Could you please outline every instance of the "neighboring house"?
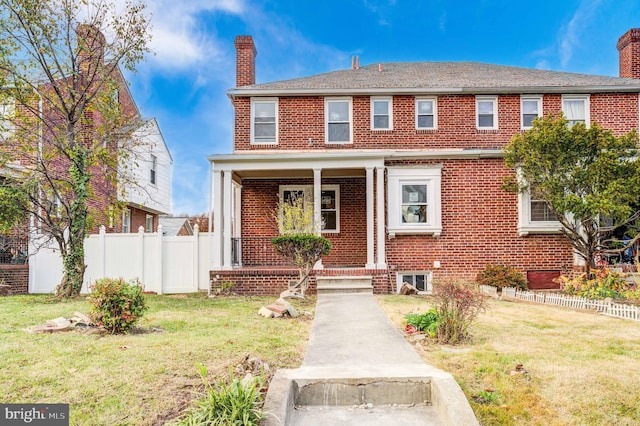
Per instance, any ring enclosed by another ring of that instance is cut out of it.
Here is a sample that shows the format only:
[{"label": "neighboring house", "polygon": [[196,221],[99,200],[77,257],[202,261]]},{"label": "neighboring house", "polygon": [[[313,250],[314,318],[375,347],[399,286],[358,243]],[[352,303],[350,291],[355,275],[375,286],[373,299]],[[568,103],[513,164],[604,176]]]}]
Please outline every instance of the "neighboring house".
[{"label": "neighboring house", "polygon": [[190,236],[194,234],[193,228],[188,217],[176,217],[161,216],[159,219],[159,223],[162,227],[163,235],[168,236]]},{"label": "neighboring house", "polygon": [[235,41],[237,57],[236,87],[228,92],[235,109],[234,154],[209,156],[212,172],[213,240],[212,279],[236,283],[235,291],[247,293],[276,293],[297,276],[274,253],[269,240],[278,233],[272,213],[279,199],[301,196],[314,207],[316,231],[331,240],[332,250],[315,269],[311,284],[322,275],[359,275],[371,277],[376,293],[395,292],[404,280],[427,292],[433,279],[454,276],[472,278],[488,264],[511,264],[527,274],[533,287],[549,285],[549,278],[575,267],[573,250],[543,202],[501,190],[502,179],[514,172],[504,166],[502,150],[512,136],[530,127],[534,117],[563,111],[570,122],[596,123],[619,136],[639,127],[640,59],[640,30],[634,28],[618,40],[621,78],[558,72],[467,62],[380,63],[290,80],[255,84],[255,47],[251,36],[238,36]]}]

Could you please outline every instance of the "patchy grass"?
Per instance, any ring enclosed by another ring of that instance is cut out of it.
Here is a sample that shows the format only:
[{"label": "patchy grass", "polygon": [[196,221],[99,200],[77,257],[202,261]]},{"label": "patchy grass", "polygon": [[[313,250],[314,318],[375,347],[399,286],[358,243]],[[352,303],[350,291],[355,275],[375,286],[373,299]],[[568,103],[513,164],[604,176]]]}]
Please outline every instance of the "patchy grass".
[{"label": "patchy grass", "polygon": [[[486,313],[482,314],[471,329],[473,340],[464,345],[453,348],[440,346],[430,341],[421,345],[425,362],[452,373],[461,386],[482,425],[640,425],[640,388],[638,384],[638,366],[640,362],[640,323],[612,318],[600,315],[540,305],[495,301],[491,301]],[[405,313],[425,313],[431,306],[428,299],[421,297],[399,296],[383,296],[378,299],[383,308],[399,328],[403,328]]]},{"label": "patchy grass", "polygon": [[[134,333],[127,335],[107,335],[75,331],[53,334],[33,334],[25,332],[26,328],[60,316],[69,317],[76,311],[87,313],[90,308],[86,299],[64,302],[53,301],[49,296],[17,296],[0,298],[0,394],[3,403],[70,403],[71,424],[94,425],[101,424],[124,424],[147,425],[160,424],[181,414],[202,388],[197,366],[201,363],[207,367],[211,377],[227,375],[229,366],[237,363],[248,353],[273,367],[294,368],[301,365],[312,317],[267,320],[258,316],[256,311],[262,306],[272,302],[275,298],[241,297],[208,298],[204,295],[196,294],[187,296],[147,296],[149,310]],[[313,311],[316,299],[292,302],[299,311]]]}]

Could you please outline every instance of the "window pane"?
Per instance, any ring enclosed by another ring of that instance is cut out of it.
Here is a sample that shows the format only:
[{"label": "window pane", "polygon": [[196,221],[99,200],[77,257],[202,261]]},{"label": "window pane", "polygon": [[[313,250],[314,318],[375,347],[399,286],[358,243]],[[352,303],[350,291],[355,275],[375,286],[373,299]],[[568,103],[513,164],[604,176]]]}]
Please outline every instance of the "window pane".
[{"label": "window pane", "polygon": [[433,101],[418,101],[418,114],[433,114]]},{"label": "window pane", "polygon": [[419,115],[418,118],[418,127],[421,128],[433,128],[433,116],[431,115]]},{"label": "window pane", "polygon": [[374,128],[377,129],[388,129],[389,127],[389,117],[387,116],[382,115],[380,116],[374,116]]},{"label": "window pane", "polygon": [[538,115],[536,114],[524,114],[523,117],[523,126],[526,127],[532,127],[534,119],[538,117]]},{"label": "window pane", "polygon": [[478,101],[478,113],[481,114],[493,114],[493,105],[494,105],[493,101]]},{"label": "window pane", "polygon": [[335,211],[322,211],[322,229],[325,230],[336,230],[337,228],[337,212]]},{"label": "window pane", "polygon": [[536,100],[525,100],[522,102],[523,114],[535,114],[537,115],[539,113],[538,108],[538,101]]},{"label": "window pane", "polygon": [[411,203],[426,203],[427,199],[427,185],[402,185],[402,204]]},{"label": "window pane", "polygon": [[285,202],[291,204],[295,201],[299,199],[304,199],[304,191],[302,190],[287,190],[283,191],[283,197]]},{"label": "window pane", "polygon": [[374,104],[374,115],[388,115],[389,111],[389,102],[387,101],[374,101],[373,106]]},{"label": "window pane", "polygon": [[426,291],[426,283],[425,276],[423,275],[415,275],[415,287],[420,291]]},{"label": "window pane", "polygon": [[552,209],[548,205],[545,201],[531,200],[531,222],[540,221],[552,221],[556,220],[555,216]]},{"label": "window pane", "polygon": [[268,103],[262,102],[254,104],[254,113],[257,121],[258,118],[271,117],[275,117],[275,102],[270,102]]},{"label": "window pane", "polygon": [[402,223],[427,223],[427,214],[426,205],[402,205]]},{"label": "window pane", "polygon": [[567,120],[584,121],[585,119],[585,101],[581,99],[577,100],[564,100],[563,105],[563,111]]},{"label": "window pane", "polygon": [[275,124],[272,123],[268,124],[256,123],[255,126],[254,135],[256,139],[268,139],[275,140]]},{"label": "window pane", "polygon": [[402,282],[404,283],[408,283],[412,285],[414,284],[414,276],[412,275],[402,275]]},{"label": "window pane", "polygon": [[329,117],[329,122],[341,121],[345,122],[349,122],[349,104],[346,100],[342,102],[329,102],[328,105]]},{"label": "window pane", "polygon": [[349,131],[349,123],[329,123],[328,127],[329,131],[328,140],[330,142],[348,142],[350,138]]},{"label": "window pane", "polygon": [[479,127],[493,127],[493,115],[486,115],[483,114],[479,115],[478,120]]},{"label": "window pane", "polygon": [[322,190],[321,193],[321,209],[325,210],[328,209],[336,209],[336,191],[334,190]]}]

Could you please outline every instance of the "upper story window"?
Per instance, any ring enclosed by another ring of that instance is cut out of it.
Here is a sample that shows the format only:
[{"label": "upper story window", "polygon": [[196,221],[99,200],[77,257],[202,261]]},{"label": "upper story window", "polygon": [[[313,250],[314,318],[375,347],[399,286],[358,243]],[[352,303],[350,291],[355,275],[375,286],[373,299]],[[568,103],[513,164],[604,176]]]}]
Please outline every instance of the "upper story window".
[{"label": "upper story window", "polygon": [[397,234],[430,234],[438,236],[442,233],[441,214],[441,166],[431,166],[430,167],[412,168],[392,167],[388,168],[388,206],[395,206],[388,209],[388,230],[391,237]]},{"label": "upper story window", "polygon": [[570,127],[577,123],[583,123],[587,128],[590,124],[590,116],[589,95],[564,95],[562,98],[562,109],[565,117],[568,121]]},{"label": "upper story window", "polygon": [[436,110],[436,99],[430,98],[426,99],[416,99],[416,129],[435,129],[437,121]]},{"label": "upper story window", "polygon": [[476,123],[477,129],[489,130],[498,128],[498,117],[497,110],[498,98],[494,96],[492,97],[482,97],[478,96],[476,99]]},{"label": "upper story window", "polygon": [[4,139],[8,138],[12,135],[14,131],[13,118],[15,111],[15,105],[13,102],[5,101],[4,103],[0,103],[0,139]]},{"label": "upper story window", "polygon": [[371,130],[393,130],[393,110],[392,97],[371,97]]},{"label": "upper story window", "polygon": [[157,158],[155,155],[151,155],[150,177],[150,183],[154,185],[156,184],[157,180]]},{"label": "upper story window", "polygon": [[352,143],[352,137],[353,133],[352,124],[352,102],[351,98],[336,98],[332,99],[328,98],[325,101],[325,139],[326,143]]},{"label": "upper story window", "polygon": [[542,116],[542,98],[539,96],[522,96],[521,99],[521,123],[522,129],[531,129],[533,125],[533,121],[538,117]]},{"label": "upper story window", "polygon": [[251,98],[251,144],[277,144],[278,117],[278,103],[277,99],[257,99]]}]

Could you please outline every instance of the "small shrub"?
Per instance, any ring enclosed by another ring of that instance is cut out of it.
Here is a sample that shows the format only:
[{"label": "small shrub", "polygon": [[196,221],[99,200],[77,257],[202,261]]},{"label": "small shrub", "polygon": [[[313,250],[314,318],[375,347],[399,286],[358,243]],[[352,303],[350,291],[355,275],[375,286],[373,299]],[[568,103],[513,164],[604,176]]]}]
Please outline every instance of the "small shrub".
[{"label": "small shrub", "polygon": [[208,382],[206,367],[199,366],[201,377],[205,386],[205,394],[203,398],[196,402],[196,407],[189,412],[186,417],[178,421],[176,425],[187,426],[197,426],[212,425],[227,426],[238,425],[257,426],[262,417],[261,406],[263,402],[262,381],[262,377],[256,377],[248,383],[244,384],[240,379],[236,378],[230,369],[228,380],[218,380],[213,385]]},{"label": "small shrub", "polygon": [[95,323],[102,326],[108,331],[113,334],[126,333],[132,329],[137,322],[144,314],[147,308],[143,292],[143,288],[137,280],[126,282],[121,278],[116,279],[108,278],[104,278],[99,280],[91,287],[92,291],[90,294],[89,301],[92,306],[92,311],[89,315]]},{"label": "small shrub", "polygon": [[404,316],[407,321],[407,325],[411,326],[415,328],[415,330],[424,332],[431,337],[435,337],[436,335],[438,323],[438,318],[437,313],[434,308],[423,314],[408,314]]},{"label": "small shrub", "polygon": [[634,289],[630,289],[626,291],[623,293],[623,297],[628,300],[635,303],[640,303],[640,291],[639,287]]},{"label": "small shrub", "polygon": [[479,285],[486,285],[496,287],[501,290],[504,287],[515,287],[524,290],[528,289],[528,282],[521,272],[514,267],[502,265],[487,265],[484,270],[479,273],[476,278],[476,283]]},{"label": "small shrub", "polygon": [[437,324],[437,336],[440,343],[448,343],[452,344],[460,342],[469,337],[468,329],[477,316],[485,309],[486,303],[485,297],[476,286],[461,281],[451,280],[433,282],[433,296],[438,320]]},{"label": "small shrub", "polygon": [[591,299],[620,298],[624,297],[624,293],[631,288],[629,285],[622,277],[619,273],[611,271],[606,268],[599,270],[592,270],[591,278],[584,273],[572,279],[562,276],[558,279],[562,292],[566,294],[584,297]]}]

